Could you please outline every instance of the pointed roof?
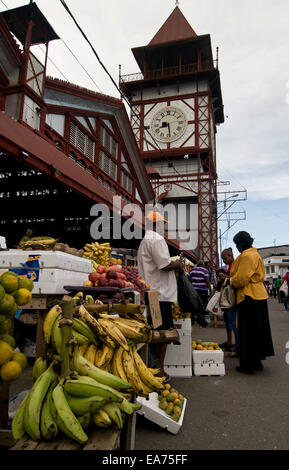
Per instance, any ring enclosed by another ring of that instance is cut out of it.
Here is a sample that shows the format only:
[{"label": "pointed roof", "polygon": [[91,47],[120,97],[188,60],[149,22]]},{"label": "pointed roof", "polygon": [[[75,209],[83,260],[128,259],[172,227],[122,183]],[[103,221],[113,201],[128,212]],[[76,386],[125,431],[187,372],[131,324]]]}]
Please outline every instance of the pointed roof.
[{"label": "pointed roof", "polygon": [[177,5],[171,14],[149,43],[149,46],[168,43],[183,40],[195,38],[197,37],[197,35],[184,16]]}]

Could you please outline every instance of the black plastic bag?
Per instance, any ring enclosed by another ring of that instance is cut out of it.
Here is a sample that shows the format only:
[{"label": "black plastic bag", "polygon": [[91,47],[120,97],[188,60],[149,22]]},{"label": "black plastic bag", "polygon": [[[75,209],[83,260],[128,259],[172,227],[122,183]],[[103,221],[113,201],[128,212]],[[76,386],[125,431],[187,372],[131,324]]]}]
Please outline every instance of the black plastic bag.
[{"label": "black plastic bag", "polygon": [[205,327],[207,326],[207,322],[205,319],[205,311],[203,303],[200,297],[194,288],[192,284],[184,272],[179,274],[177,282],[178,290],[178,303],[182,311],[191,313],[192,324],[195,320],[200,326]]}]

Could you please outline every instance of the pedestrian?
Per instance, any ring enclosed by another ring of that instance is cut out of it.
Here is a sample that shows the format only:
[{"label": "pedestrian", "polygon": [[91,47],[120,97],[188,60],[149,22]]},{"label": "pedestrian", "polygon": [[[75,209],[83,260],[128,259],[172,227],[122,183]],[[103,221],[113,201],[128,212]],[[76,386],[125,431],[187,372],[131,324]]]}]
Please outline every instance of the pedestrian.
[{"label": "pedestrian", "polygon": [[[152,229],[147,229],[144,237],[139,246],[137,258],[139,273],[142,278],[150,285],[150,289],[158,292],[160,308],[162,317],[162,325],[156,329],[166,330],[174,328],[172,313],[172,309],[173,303],[177,301],[177,286],[176,273],[184,272],[184,264],[180,261],[171,261],[168,246],[160,232],[164,222],[167,222],[158,211],[150,212],[147,217]],[[148,357],[149,367],[160,369],[159,376],[166,376],[166,382],[170,377],[164,372],[164,362],[167,346],[166,342],[159,344],[148,344]],[[151,324],[151,317],[147,318]]]},{"label": "pedestrian", "polygon": [[283,285],[284,282],[287,282],[288,289],[288,293],[287,297],[284,293],[283,299],[285,310],[289,310],[289,273],[288,271],[284,277],[283,277],[281,285]]},{"label": "pedestrian", "polygon": [[212,289],[210,281],[210,277],[209,272],[207,268],[205,268],[205,262],[201,260],[197,262],[197,265],[192,268],[189,273],[188,277],[192,284],[194,288],[200,297],[202,301],[204,310],[205,311],[208,303],[208,299],[212,294]]},{"label": "pedestrian", "polygon": [[[228,309],[224,309],[224,319],[227,335],[227,340],[219,346],[226,351],[234,353],[234,357],[238,357],[238,333],[236,323],[236,306]],[[222,260],[226,266],[228,270],[224,274],[220,273],[219,276],[223,279],[230,277],[231,266],[234,261],[234,257],[232,248],[228,248],[223,250],[221,254]],[[233,334],[234,336],[235,344],[233,341]]]},{"label": "pedestrian", "polygon": [[244,231],[236,233],[233,239],[240,254],[231,266],[231,280],[232,286],[236,289],[237,303],[238,347],[240,364],[237,368],[238,371],[243,373],[252,374],[257,370],[263,370],[263,365],[261,361],[274,354],[267,304],[268,294],[264,285],[265,269],[263,261],[256,248],[252,246],[254,241],[250,234]]},{"label": "pedestrian", "polygon": [[282,303],[281,302],[280,289],[282,283],[282,279],[280,275],[279,274],[276,280],[276,287],[277,295],[278,303]]},{"label": "pedestrian", "polygon": [[272,283],[272,294],[274,297],[275,299],[277,295],[276,284],[276,279],[273,278]]}]

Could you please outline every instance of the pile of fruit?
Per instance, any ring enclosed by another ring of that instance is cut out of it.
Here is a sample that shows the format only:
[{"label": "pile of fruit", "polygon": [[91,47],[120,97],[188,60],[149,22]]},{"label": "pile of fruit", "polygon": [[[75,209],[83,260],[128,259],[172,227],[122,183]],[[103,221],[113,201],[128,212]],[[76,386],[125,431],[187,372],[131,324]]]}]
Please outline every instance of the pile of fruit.
[{"label": "pile of fruit", "polygon": [[167,413],[174,421],[178,422],[181,416],[184,402],[184,398],[182,394],[181,394],[174,388],[169,384],[165,384],[165,389],[158,394],[159,407]]},{"label": "pile of fruit", "polygon": [[14,272],[6,271],[0,277],[0,361],[0,377],[2,382],[10,382],[15,380],[21,375],[23,368],[25,368],[27,364],[27,358],[23,353],[15,352],[15,341],[13,337],[8,334],[8,332],[11,328],[12,324],[12,320],[19,307],[23,306],[30,302],[32,298],[33,281],[26,278],[19,278]]},{"label": "pile of fruit", "polygon": [[96,269],[98,265],[102,265],[108,267],[110,263],[110,254],[111,250],[110,243],[105,243],[99,244],[98,242],[94,242],[90,244],[86,244],[84,247],[84,253],[83,257],[84,257],[91,260],[94,267]]},{"label": "pile of fruit", "polygon": [[[12,432],[15,440],[19,440],[26,434],[33,440],[52,440],[62,433],[81,444],[87,443],[88,437],[86,431],[94,427],[107,427],[114,426],[121,430],[126,415],[134,412],[142,406],[130,401],[132,391],[146,397],[153,391],[162,392],[164,377],[155,377],[157,371],[149,369],[143,362],[136,350],[135,343],[143,341],[145,333],[150,329],[143,315],[143,307],[129,303],[125,304],[105,305],[100,302],[95,304],[86,303],[84,296],[79,293],[73,298],[66,296],[60,305],[53,306],[46,315],[43,326],[44,340],[49,345],[46,355],[36,360],[33,369],[33,386],[18,409],[12,423]],[[110,308],[118,313],[118,316],[110,314]]]},{"label": "pile of fruit", "polygon": [[137,267],[131,266],[126,266],[122,267],[121,272],[122,273],[126,276],[127,281],[132,284],[132,286],[136,291],[140,293],[141,303],[145,304],[145,293],[144,295],[145,290],[149,289],[150,285],[143,280],[140,275]]},{"label": "pile of fruit", "polygon": [[201,340],[193,340],[192,343],[192,349],[195,350],[210,350],[208,351],[217,350],[221,350],[219,343],[215,342],[204,342]]},{"label": "pile of fruit", "polygon": [[40,236],[34,237],[24,236],[19,243],[17,248],[19,249],[26,250],[31,250],[35,249],[40,250],[38,249],[45,250],[52,250],[58,241],[60,239],[56,239],[52,237],[46,236]]},{"label": "pile of fruit", "polygon": [[173,314],[173,318],[176,319],[186,319],[191,318],[191,314],[190,312],[184,313],[181,309],[178,303],[179,302],[174,302],[173,305],[172,310]]}]

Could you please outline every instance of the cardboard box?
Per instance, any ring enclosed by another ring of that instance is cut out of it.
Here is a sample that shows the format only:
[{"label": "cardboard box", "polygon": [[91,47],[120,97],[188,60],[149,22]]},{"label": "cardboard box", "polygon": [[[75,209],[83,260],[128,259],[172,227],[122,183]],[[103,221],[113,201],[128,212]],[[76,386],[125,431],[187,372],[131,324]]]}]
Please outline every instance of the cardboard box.
[{"label": "cardboard box", "polygon": [[219,364],[223,363],[224,359],[224,352],[221,350],[215,350],[211,351],[205,350],[193,350],[192,352],[192,356],[193,364]]},{"label": "cardboard box", "polygon": [[224,363],[212,363],[210,364],[194,364],[193,367],[193,371],[195,376],[224,376],[225,374],[225,367]]},{"label": "cardboard box", "polygon": [[143,416],[147,419],[151,421],[173,434],[177,434],[182,426],[187,401],[185,398],[183,406],[182,413],[178,422],[176,422],[163,410],[159,408],[159,402],[157,393],[154,392],[149,394],[149,401],[142,397],[137,397],[136,402],[142,405],[141,409],[136,412]]}]

